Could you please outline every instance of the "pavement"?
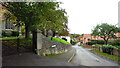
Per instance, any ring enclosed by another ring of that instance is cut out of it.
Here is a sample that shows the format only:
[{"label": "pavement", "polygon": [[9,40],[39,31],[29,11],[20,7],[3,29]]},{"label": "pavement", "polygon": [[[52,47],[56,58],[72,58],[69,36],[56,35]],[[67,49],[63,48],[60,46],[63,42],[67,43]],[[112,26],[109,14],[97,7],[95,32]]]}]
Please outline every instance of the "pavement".
[{"label": "pavement", "polygon": [[[22,52],[19,56],[18,54],[7,56],[2,57],[2,64],[3,68],[7,66],[8,66],[7,68],[10,66],[69,66],[71,66],[67,68],[91,68],[91,67],[88,66],[92,66],[92,68],[96,68],[95,66],[105,66],[104,68],[107,68],[106,66],[118,66],[118,64],[108,60],[100,57],[96,55],[89,51],[89,49],[81,48],[83,47],[78,46],[78,44],[74,45],[76,46],[73,46],[71,50],[66,53],[52,57],[40,56],[31,52],[23,53]],[[115,68],[117,67],[113,67],[111,68]],[[17,67],[13,67],[15,68]],[[56,67],[52,67],[54,68]],[[64,67],[66,68],[68,67]],[[98,68],[100,67],[96,67]],[[108,67],[109,68],[111,67]]]},{"label": "pavement", "polygon": [[76,50],[76,54],[73,60],[72,59],[72,63],[79,64],[77,65],[91,66],[119,66],[119,64],[106,59],[96,55],[93,53],[89,51],[89,49],[84,48],[80,46],[79,47],[77,43],[74,47]]},{"label": "pavement", "polygon": [[73,48],[72,50],[71,50],[68,52],[62,55],[61,55],[57,58],[51,58],[43,56],[40,56],[31,52],[27,53],[21,53],[20,55],[16,55],[4,56],[2,60],[3,60],[2,63],[3,68],[5,66],[79,66],[77,64],[69,63],[68,62],[69,59],[74,55],[75,51]]}]

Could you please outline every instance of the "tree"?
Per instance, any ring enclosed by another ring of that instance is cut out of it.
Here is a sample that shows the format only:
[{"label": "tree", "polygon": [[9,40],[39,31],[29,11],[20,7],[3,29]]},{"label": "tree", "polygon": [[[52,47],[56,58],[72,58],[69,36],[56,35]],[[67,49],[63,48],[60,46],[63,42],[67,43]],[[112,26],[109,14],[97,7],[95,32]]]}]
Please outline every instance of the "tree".
[{"label": "tree", "polygon": [[[26,34],[25,33],[26,36],[24,37],[28,38],[29,37],[29,33],[30,21],[30,17],[33,17],[30,15],[33,15],[32,12],[33,14],[33,10],[31,5],[29,4],[31,3],[23,2],[8,2],[7,5],[8,9],[7,7],[7,10],[16,17],[18,23],[18,21],[20,21],[24,22],[25,26],[25,30]],[[30,9],[31,9],[31,10],[30,11]]]},{"label": "tree", "polygon": [[[63,30],[67,30],[69,28],[67,27],[67,21],[68,21],[68,19],[66,15],[66,13],[64,9],[58,9],[56,10],[56,9],[51,9],[51,10],[48,10],[49,13],[46,13],[42,19],[42,23],[39,24],[39,27],[41,27],[41,28],[38,28],[43,31],[43,34],[46,36],[47,35],[47,32],[50,28],[53,31],[54,34],[52,35],[55,36],[56,33],[56,31],[57,33],[62,33],[63,32]],[[43,28],[42,28],[43,27]]]},{"label": "tree", "polygon": [[63,29],[62,32],[58,33],[59,36],[68,36],[69,34],[69,30]]},{"label": "tree", "polygon": [[76,38],[82,35],[78,34],[71,34],[72,38]]},{"label": "tree", "polygon": [[23,22],[24,22],[25,26],[25,33],[26,31],[25,37],[28,38],[29,36],[29,32],[37,29],[39,27],[37,25],[45,20],[42,19],[46,18],[48,18],[44,15],[49,14],[51,13],[47,11],[50,11],[48,10],[54,9],[55,10],[57,6],[58,8],[58,3],[56,2],[8,2],[7,5],[8,8],[6,9],[12,13],[17,19],[18,20],[19,20]]},{"label": "tree", "polygon": [[110,25],[106,23],[102,23],[102,24],[96,26],[92,31],[92,35],[95,36],[101,36],[99,37],[103,38],[103,41],[104,39],[106,46],[108,42],[108,41],[110,38],[114,38],[115,37],[115,33],[119,32],[120,30],[120,29],[113,25]]}]

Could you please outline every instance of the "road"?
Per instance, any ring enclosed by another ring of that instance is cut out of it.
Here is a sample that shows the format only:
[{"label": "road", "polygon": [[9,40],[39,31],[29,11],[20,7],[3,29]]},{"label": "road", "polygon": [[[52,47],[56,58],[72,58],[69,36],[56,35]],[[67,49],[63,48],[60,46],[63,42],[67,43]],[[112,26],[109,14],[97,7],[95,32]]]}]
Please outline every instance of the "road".
[{"label": "road", "polygon": [[104,58],[98,56],[89,51],[89,49],[81,47],[82,46],[77,46],[81,43],[78,43],[74,46],[73,46],[76,50],[76,54],[74,58],[71,62],[77,64],[87,66],[118,66],[118,64]]}]

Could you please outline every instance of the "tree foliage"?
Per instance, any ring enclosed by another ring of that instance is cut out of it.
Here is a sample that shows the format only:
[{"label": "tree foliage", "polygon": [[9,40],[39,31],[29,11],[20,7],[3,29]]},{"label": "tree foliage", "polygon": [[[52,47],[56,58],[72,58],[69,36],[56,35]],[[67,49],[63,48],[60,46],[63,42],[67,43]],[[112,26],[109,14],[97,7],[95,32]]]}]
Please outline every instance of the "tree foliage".
[{"label": "tree foliage", "polygon": [[70,35],[74,38],[76,38],[82,35],[79,34],[72,34]]},{"label": "tree foliage", "polygon": [[44,21],[38,25],[41,27],[44,27],[39,29],[42,30],[45,36],[47,33],[46,33],[50,28],[55,34],[56,32],[59,33],[63,32],[63,30],[67,30],[68,29],[67,24],[67,17],[65,13],[66,13],[64,9],[60,9],[54,10],[52,9],[48,11],[51,12],[45,15],[44,16],[42,21]]},{"label": "tree foliage", "polygon": [[59,3],[57,2],[7,2],[5,6],[7,5],[7,9],[14,17],[17,22],[15,23],[19,23],[19,21],[24,23],[25,24],[26,36],[27,38],[29,35],[29,31],[32,31],[38,29],[38,28],[42,30],[46,36],[46,33],[48,29],[53,29],[51,30],[55,32],[57,31],[59,32],[63,30],[63,29],[67,29],[66,25],[67,26],[66,22],[67,24],[67,16],[64,14],[66,13],[64,9],[60,9],[59,7]]},{"label": "tree foliage", "polygon": [[106,45],[108,41],[110,38],[115,38],[116,37],[115,34],[116,33],[120,32],[120,29],[113,25],[110,25],[106,23],[102,23],[104,24],[97,25],[92,31],[92,35],[95,36],[99,36],[104,39]]}]

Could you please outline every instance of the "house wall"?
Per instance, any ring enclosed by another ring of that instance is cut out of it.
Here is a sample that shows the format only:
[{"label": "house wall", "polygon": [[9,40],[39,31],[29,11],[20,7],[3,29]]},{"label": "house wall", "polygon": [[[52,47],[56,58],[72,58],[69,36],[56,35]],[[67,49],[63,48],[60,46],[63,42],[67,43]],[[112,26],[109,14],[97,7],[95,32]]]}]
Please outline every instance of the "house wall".
[{"label": "house wall", "polygon": [[83,43],[89,42],[91,40],[103,40],[101,37],[97,36],[96,37],[92,36],[89,34],[84,34],[82,39],[83,41]]},{"label": "house wall", "polygon": [[9,19],[6,19],[6,17],[4,15],[7,11],[5,7],[3,7],[0,3],[0,37],[2,37],[2,31],[9,31],[16,30],[18,29],[14,26],[13,26],[12,22],[11,24]]},{"label": "house wall", "polygon": [[63,39],[61,38],[66,38],[68,40],[66,41],[70,43],[70,37],[68,36],[62,36],[59,38]]}]

